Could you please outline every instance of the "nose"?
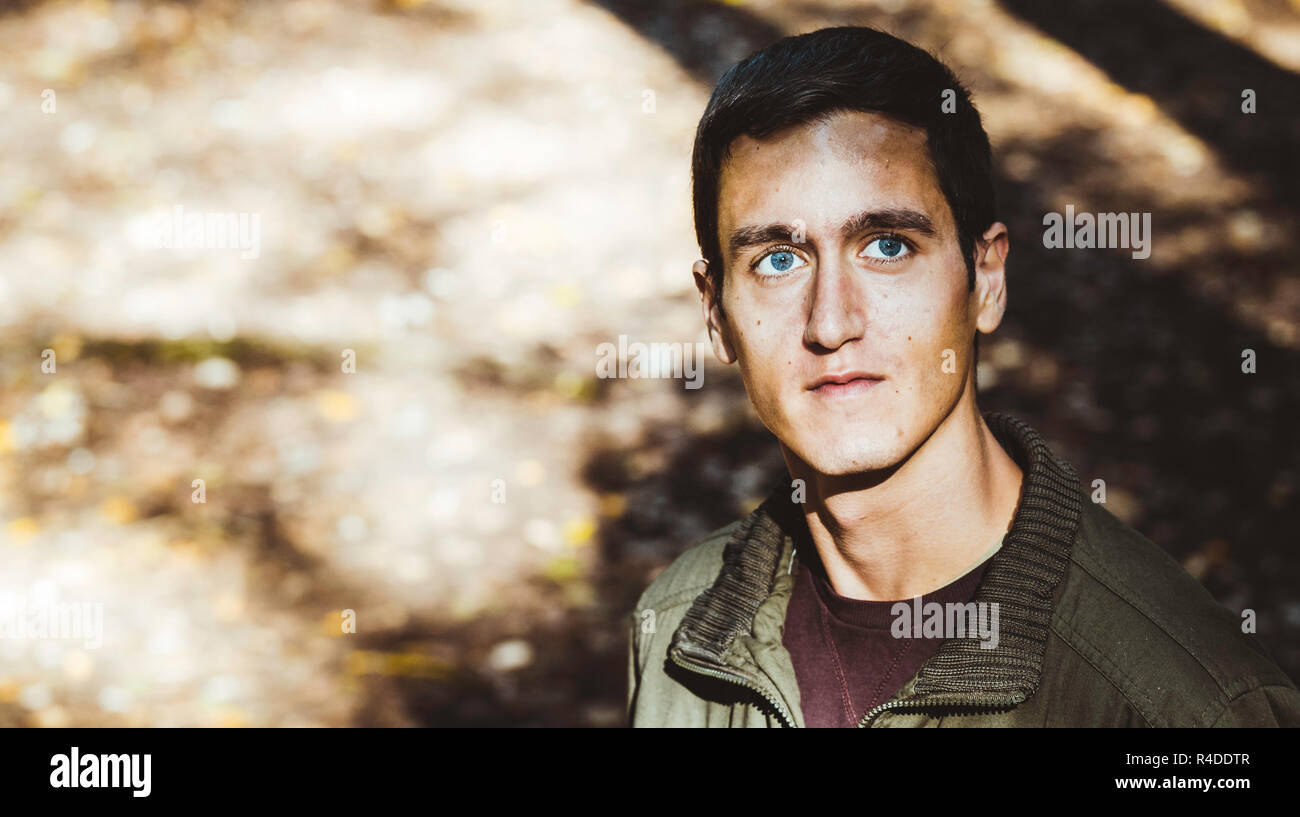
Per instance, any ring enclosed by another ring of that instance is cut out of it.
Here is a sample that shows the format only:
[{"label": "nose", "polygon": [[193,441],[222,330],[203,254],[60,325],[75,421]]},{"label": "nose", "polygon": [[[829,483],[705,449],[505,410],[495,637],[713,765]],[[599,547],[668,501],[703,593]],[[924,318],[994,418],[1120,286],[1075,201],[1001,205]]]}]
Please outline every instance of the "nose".
[{"label": "nose", "polygon": [[833,258],[829,263],[820,264],[811,278],[807,319],[804,340],[808,346],[833,351],[844,344],[863,337],[866,326],[866,294],[856,270],[850,265]]}]

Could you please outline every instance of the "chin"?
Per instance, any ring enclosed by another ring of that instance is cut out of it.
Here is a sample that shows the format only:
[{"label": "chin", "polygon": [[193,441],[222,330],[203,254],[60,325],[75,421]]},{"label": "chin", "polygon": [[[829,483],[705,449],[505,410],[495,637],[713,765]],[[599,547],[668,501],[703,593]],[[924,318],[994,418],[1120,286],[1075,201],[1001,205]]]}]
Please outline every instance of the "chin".
[{"label": "chin", "polygon": [[798,447],[791,446],[792,450],[812,468],[819,473],[831,476],[842,476],[879,471],[891,468],[901,462],[906,453],[903,439],[897,435],[896,430],[887,432],[887,437],[881,436],[879,429],[873,434],[871,430],[863,429],[858,433],[850,435],[838,434],[832,437],[809,440]]}]

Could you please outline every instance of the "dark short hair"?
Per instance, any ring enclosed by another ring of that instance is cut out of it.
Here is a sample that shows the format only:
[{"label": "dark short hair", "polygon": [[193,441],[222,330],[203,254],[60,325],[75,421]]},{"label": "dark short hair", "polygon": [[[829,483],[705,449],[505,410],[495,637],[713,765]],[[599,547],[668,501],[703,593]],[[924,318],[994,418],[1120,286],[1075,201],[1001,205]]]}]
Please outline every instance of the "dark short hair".
[{"label": "dark short hair", "polygon": [[925,130],[932,168],[952,213],[973,290],[975,241],[994,220],[995,200],[989,140],[969,94],[950,69],[928,52],[883,32],[864,27],[835,27],[782,39],[732,67],[721,78],[698,125],[692,163],[694,217],[698,241],[716,292],[721,292],[723,269],[718,229],[718,201],[721,172],[732,142],[742,134],[759,139],[791,126],[811,123],[839,111],[877,112]]}]

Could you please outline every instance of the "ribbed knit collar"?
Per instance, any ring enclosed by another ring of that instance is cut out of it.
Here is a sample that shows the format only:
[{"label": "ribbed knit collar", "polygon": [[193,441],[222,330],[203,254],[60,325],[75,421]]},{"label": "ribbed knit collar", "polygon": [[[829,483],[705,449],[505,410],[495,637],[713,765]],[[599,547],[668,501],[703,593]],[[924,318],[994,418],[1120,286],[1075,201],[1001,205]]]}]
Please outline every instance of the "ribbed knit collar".
[{"label": "ribbed knit collar", "polygon": [[[989,561],[973,601],[999,604],[1000,632],[996,648],[984,649],[976,639],[947,639],[918,672],[911,697],[922,699],[940,696],[974,703],[1026,699],[1037,689],[1049,630],[1053,592],[1064,575],[1080,520],[1082,497],[1076,474],[1068,463],[1054,455],[1040,436],[1025,423],[1009,415],[987,412],[983,416],[993,434],[1024,472],[1021,497],[1003,545]],[[696,598],[673,636],[670,651],[722,666],[737,636],[752,633],[755,614],[772,592],[789,539],[806,540],[807,529],[790,501],[788,480],[745,519],[724,548],[722,568],[713,585]]]}]

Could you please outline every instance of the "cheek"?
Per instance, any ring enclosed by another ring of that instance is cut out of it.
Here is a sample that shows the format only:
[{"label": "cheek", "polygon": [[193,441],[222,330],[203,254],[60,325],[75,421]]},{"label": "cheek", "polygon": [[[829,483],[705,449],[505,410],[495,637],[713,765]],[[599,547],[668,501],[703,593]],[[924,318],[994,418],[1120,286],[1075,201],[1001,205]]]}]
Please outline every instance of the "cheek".
[{"label": "cheek", "polygon": [[743,367],[761,370],[775,369],[774,359],[779,357],[782,369],[788,361],[792,361],[802,343],[804,320],[797,304],[789,303],[786,299],[774,298],[767,299],[743,297],[726,306]]},{"label": "cheek", "polygon": [[742,303],[736,304],[731,316],[740,372],[751,400],[760,417],[765,420],[774,420],[782,411],[782,394],[789,388],[791,377],[797,366],[802,347],[803,323],[799,320],[795,310],[780,311],[777,304],[761,305]]},{"label": "cheek", "polygon": [[968,322],[966,293],[944,285],[889,293],[878,298],[875,319],[879,336],[895,354],[894,365],[920,383],[933,383],[948,375],[944,371],[945,352],[952,350],[947,357],[953,359],[958,372],[962,369],[970,342],[966,336]]},{"label": "cheek", "polygon": [[755,320],[750,320],[750,326],[743,331],[738,332],[738,360],[743,378],[756,391],[753,395],[759,402],[770,402],[774,399],[786,377],[794,357],[790,350],[783,347],[785,333],[780,332],[769,318],[761,318],[761,325]]}]

